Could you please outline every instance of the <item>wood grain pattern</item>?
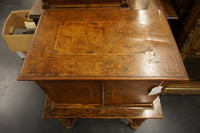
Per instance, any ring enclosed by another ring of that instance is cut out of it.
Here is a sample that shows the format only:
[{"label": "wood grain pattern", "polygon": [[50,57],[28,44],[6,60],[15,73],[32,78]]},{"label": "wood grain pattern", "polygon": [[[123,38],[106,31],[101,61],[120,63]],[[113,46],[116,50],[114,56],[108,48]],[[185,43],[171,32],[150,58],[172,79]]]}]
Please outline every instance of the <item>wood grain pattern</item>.
[{"label": "wood grain pattern", "polygon": [[88,79],[97,80],[106,80],[108,79],[115,80],[188,80],[187,75],[174,39],[168,24],[162,11],[148,11],[110,10],[92,9],[84,10],[66,9],[64,10],[45,10],[42,16],[32,43],[30,47],[26,58],[19,76],[18,80],[84,80]]},{"label": "wood grain pattern", "polygon": [[95,104],[100,105],[101,103],[101,85],[100,81],[37,81],[37,84],[47,93],[50,98],[50,99],[56,103],[60,103],[77,104]]},{"label": "wood grain pattern", "polygon": [[[169,19],[178,19],[178,17],[174,8],[170,0],[150,0],[149,3],[148,7],[147,5],[147,10],[159,10],[157,9],[163,10],[168,20]],[[64,6],[65,7],[77,7],[84,8],[99,7],[104,8],[108,7],[112,7],[116,8],[121,6],[121,2],[119,3],[113,2],[109,4],[81,4],[83,5],[79,4],[63,5],[59,5],[55,6],[54,4],[54,7]],[[41,15],[43,2],[40,0],[35,0],[35,2],[31,9],[30,16],[28,16],[32,19],[36,20],[36,24],[38,22],[40,15]],[[128,2],[127,0],[130,10],[134,10],[136,9],[134,5],[133,4],[135,0],[129,0]],[[124,10],[123,8],[119,8],[119,10]],[[138,6],[137,9],[139,8]]]},{"label": "wood grain pattern", "polygon": [[154,104],[150,107],[115,107],[111,106],[97,107],[92,107],[72,108],[68,108],[68,107],[64,105],[56,104],[47,99],[45,106],[44,112],[43,114],[43,118],[123,118],[142,119],[161,119],[163,118],[162,109],[160,103],[160,99],[159,97],[152,103]]},{"label": "wood grain pattern", "polygon": [[105,95],[105,105],[119,105],[138,104],[144,104],[151,103],[156,99],[158,95],[148,96],[148,95],[152,88],[159,85],[160,84],[159,80],[158,82],[154,81],[105,81],[105,91],[104,89]]},{"label": "wood grain pattern", "polygon": [[172,34],[165,16],[162,11],[142,10],[138,11],[107,9],[63,9],[54,10],[50,9],[44,11],[42,15],[32,42],[20,73],[18,80],[34,80],[42,88],[49,98],[47,99],[43,116],[45,118],[59,118],[66,127],[72,127],[74,123],[74,118],[128,118],[131,122],[132,127],[140,126],[144,119],[163,118],[162,111],[158,94],[153,96],[147,96],[150,90],[164,81],[164,88],[170,81],[181,80],[189,80]]},{"label": "wood grain pattern", "polygon": [[[140,104],[145,104],[145,106],[149,106],[146,104],[152,104],[152,102],[156,99],[158,95],[148,96],[148,95],[152,88],[157,86],[162,82],[158,81],[37,81],[36,83],[41,87],[48,96],[50,100],[57,104],[65,104],[81,106],[79,105],[93,106],[91,105],[100,106],[105,106],[109,105],[116,106],[118,105],[123,106],[133,106],[138,105],[143,106]],[[166,82],[162,84],[164,90],[165,86],[169,83]]]}]

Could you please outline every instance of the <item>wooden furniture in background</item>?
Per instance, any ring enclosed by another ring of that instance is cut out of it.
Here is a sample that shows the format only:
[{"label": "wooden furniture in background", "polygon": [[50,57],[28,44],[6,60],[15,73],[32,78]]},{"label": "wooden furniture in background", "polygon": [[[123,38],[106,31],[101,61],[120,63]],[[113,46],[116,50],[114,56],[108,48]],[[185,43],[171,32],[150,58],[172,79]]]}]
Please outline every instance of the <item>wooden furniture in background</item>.
[{"label": "wooden furniture in background", "polygon": [[31,11],[29,15],[30,18],[33,19],[36,24],[38,23],[40,16],[42,12],[43,8],[107,8],[115,8],[128,7],[127,0],[103,0],[103,3],[99,1],[102,1],[100,0],[72,0],[68,1],[64,0],[57,1],[53,0],[35,0],[35,1],[31,9]]},{"label": "wooden furniture in background", "polygon": [[175,38],[177,42],[177,44],[180,50],[183,46],[183,42],[184,43],[189,33],[189,32],[194,25],[196,20],[194,20],[195,18],[199,13],[198,8],[199,10],[200,1],[198,0],[174,0],[170,1],[172,2],[175,8],[179,19],[177,20],[171,20],[170,23],[171,28],[173,32]]},{"label": "wooden furniture in background", "polygon": [[168,20],[177,19],[178,19],[178,17],[175,8],[174,10],[174,6],[172,4],[171,0],[158,0],[156,1],[160,1],[161,5],[159,9],[163,9],[165,13]]},{"label": "wooden furniture in background", "polygon": [[178,19],[178,17],[174,8],[170,0],[145,0],[144,4],[141,0],[130,0],[128,1],[130,9],[135,10],[139,10],[143,8],[141,7],[147,7],[143,9],[147,10],[163,10],[168,20],[174,19]]},{"label": "wooden furniture in background", "polygon": [[[187,2],[179,2],[175,3],[179,5],[179,12],[180,20],[174,23],[179,30],[177,30],[177,42],[181,52],[182,59],[185,61],[186,57],[192,56],[196,58],[199,58],[200,45],[200,1],[198,0],[195,1],[183,0]],[[198,80],[194,80],[192,76],[191,75],[191,80],[190,82],[176,83],[172,84],[166,88],[163,94],[170,94],[189,95],[199,95],[200,93],[200,83]],[[187,69],[195,69],[193,68],[187,67],[189,68]],[[190,71],[192,70],[187,70]]]},{"label": "wooden furniture in background", "polygon": [[43,8],[47,9],[48,8],[70,7],[77,7],[75,8],[80,7],[78,8],[83,7],[105,7],[103,6],[108,7],[128,7],[127,1],[129,0],[42,0],[43,4]]},{"label": "wooden furniture in background", "polygon": [[[178,17],[174,8],[170,0],[151,0],[149,1],[149,5],[147,9],[148,10],[159,10],[157,9],[163,10],[168,20],[174,19],[178,19]],[[41,14],[42,10],[43,2],[40,0],[35,0],[35,2],[33,6],[32,7],[30,14],[30,18],[35,20],[36,24],[37,23]],[[135,0],[131,0],[127,1],[127,2],[131,10],[132,5],[132,2]],[[116,8],[118,4],[108,4],[107,7],[110,6],[110,7],[114,7]],[[85,8],[90,6],[88,5],[87,4]],[[73,6],[78,6],[76,5],[75,5]],[[82,6],[83,8],[83,5]]]},{"label": "wooden furniture in background", "polygon": [[194,81],[192,82],[185,82],[175,83],[171,84],[167,87],[166,88],[162,93],[164,95],[168,94],[172,95],[176,94],[174,95],[200,95],[200,82],[196,82]]},{"label": "wooden furniture in background", "polygon": [[77,118],[127,118],[132,128],[137,128],[146,119],[163,118],[158,95],[147,96],[154,87],[161,85],[165,88],[168,83],[172,81],[186,81],[188,78],[183,63],[171,31],[165,16],[161,10],[143,10],[137,11],[133,10],[105,9],[48,9],[43,12],[31,45],[29,49],[18,78],[18,80],[28,81],[26,80],[34,81],[42,88],[47,95],[47,99],[45,109],[43,116],[46,118],[58,118],[63,122],[66,127],[72,127]]}]

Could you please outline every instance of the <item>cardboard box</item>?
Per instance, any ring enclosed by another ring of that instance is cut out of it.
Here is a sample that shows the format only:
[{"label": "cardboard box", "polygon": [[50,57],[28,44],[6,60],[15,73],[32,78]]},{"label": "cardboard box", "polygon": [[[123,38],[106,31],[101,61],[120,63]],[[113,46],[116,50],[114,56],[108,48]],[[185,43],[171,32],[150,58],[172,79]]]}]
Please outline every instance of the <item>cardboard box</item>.
[{"label": "cardboard box", "polygon": [[33,36],[33,34],[13,34],[14,30],[17,29],[26,29],[24,22],[27,21],[27,14],[31,11],[27,10],[23,10],[25,11],[15,11],[11,12],[11,13],[7,18],[4,24],[3,30],[2,33],[3,38],[6,43],[8,47],[11,51],[23,51],[23,52],[27,51],[28,48],[30,43],[31,43]]}]

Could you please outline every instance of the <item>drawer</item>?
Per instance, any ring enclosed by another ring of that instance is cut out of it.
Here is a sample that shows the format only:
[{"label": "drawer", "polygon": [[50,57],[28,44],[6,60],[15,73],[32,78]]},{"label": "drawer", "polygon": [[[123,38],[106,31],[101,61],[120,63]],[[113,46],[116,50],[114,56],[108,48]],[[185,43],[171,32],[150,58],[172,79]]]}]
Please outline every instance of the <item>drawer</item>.
[{"label": "drawer", "polygon": [[149,93],[153,87],[157,86],[162,82],[160,81],[105,81],[104,85],[105,101],[105,105],[117,105],[133,104],[152,103],[158,95],[148,96]]},{"label": "drawer", "polygon": [[101,97],[101,85],[100,81],[37,81],[37,84],[42,88],[52,101],[56,102],[57,103],[76,104],[99,104],[101,103],[100,99],[101,101],[100,95]]}]

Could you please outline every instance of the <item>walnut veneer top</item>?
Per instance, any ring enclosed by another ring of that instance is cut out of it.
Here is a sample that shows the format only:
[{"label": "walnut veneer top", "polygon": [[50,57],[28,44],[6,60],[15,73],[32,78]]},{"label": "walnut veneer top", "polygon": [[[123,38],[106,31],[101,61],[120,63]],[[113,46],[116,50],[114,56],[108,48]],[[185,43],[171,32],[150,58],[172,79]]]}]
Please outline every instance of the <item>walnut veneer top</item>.
[{"label": "walnut veneer top", "polygon": [[156,80],[187,80],[188,78],[178,50],[169,26],[163,12],[161,11],[151,11],[139,10],[141,11],[103,9],[60,9],[58,10],[44,10],[39,23],[31,45],[18,78],[18,80]]}]

